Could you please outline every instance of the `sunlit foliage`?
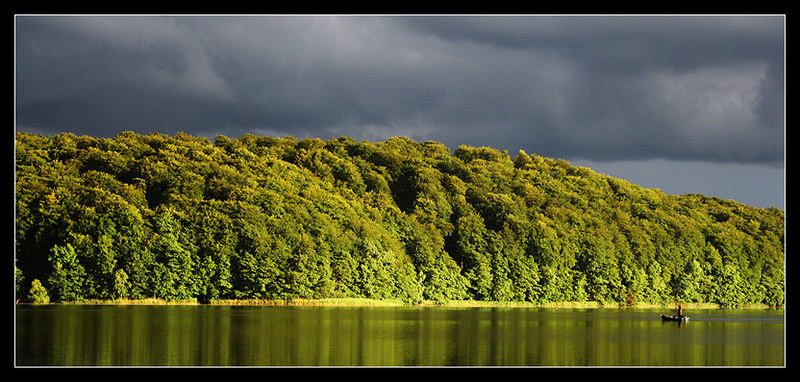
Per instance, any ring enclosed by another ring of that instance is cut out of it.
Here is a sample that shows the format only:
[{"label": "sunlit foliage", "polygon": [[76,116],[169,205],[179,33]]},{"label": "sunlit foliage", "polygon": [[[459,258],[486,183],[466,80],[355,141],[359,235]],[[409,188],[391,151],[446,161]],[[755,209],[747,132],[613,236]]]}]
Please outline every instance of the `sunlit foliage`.
[{"label": "sunlit foliage", "polygon": [[37,297],[46,294],[56,301],[79,301],[83,299],[160,298],[168,301],[259,298],[268,299],[356,297],[440,302],[466,299],[504,301],[597,301],[607,304],[710,302],[732,307],[757,302],[781,306],[784,299],[784,211],[775,208],[763,209],[703,195],[668,195],[569,164],[566,160],[546,158],[520,151],[512,158],[507,152],[485,147],[459,146],[453,153],[441,143],[397,137],[381,142],[358,142],[346,137],[330,140],[262,137],[248,134],[236,139],[218,135],[213,142],[200,136],[122,133],[110,139],[67,134],[48,136],[18,133],[16,137],[16,267],[18,293],[30,290],[34,279]]}]

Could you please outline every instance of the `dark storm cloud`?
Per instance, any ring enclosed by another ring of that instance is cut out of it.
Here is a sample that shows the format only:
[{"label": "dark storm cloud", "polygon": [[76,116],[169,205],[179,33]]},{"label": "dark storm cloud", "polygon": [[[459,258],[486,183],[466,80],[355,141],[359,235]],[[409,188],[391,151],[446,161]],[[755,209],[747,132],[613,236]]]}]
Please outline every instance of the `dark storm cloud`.
[{"label": "dark storm cloud", "polygon": [[329,137],[345,135],[358,139],[378,140],[397,135],[442,141],[452,148],[462,144],[535,152],[546,156],[595,160],[659,158],[778,164],[783,159],[783,18],[755,16],[693,17],[503,17],[274,16],[252,17],[44,17],[21,16],[17,18],[17,128],[21,131],[59,132],[111,136],[122,130],[171,133],[179,131],[210,136],[221,134],[237,137],[244,133]]},{"label": "dark storm cloud", "polygon": [[768,16],[573,16],[548,17],[544,16],[506,17],[440,17],[405,18],[401,20],[413,28],[456,42],[470,42],[514,49],[543,49],[555,51],[601,71],[628,74],[660,67],[667,67],[677,70],[688,70],[709,65],[724,65],[732,61],[745,60],[777,60],[782,50],[782,21],[780,17]]},{"label": "dark storm cloud", "polygon": [[[533,106],[532,115],[516,127],[560,149],[566,156],[602,159],[665,158],[768,162],[782,159],[783,131],[783,26],[781,18],[771,17],[550,17],[460,18],[450,17],[405,19],[408,25],[456,44],[475,44],[500,51],[527,52],[541,57],[552,56],[551,65],[562,65],[569,70],[553,87],[539,87],[564,107],[553,109],[546,101]],[[531,70],[554,70],[546,65]],[[541,85],[542,81],[532,81],[524,85]]]}]

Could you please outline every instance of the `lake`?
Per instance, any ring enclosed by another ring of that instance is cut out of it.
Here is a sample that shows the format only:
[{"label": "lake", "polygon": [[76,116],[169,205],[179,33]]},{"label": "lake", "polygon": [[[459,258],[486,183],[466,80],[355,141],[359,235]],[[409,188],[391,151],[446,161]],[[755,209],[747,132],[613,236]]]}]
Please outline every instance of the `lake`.
[{"label": "lake", "polygon": [[686,310],[692,319],[688,323],[662,322],[659,316],[664,310],[638,309],[469,308],[465,307],[357,307],[158,305],[149,306],[71,305],[16,305],[16,366],[783,366],[785,361],[784,315],[782,310]]}]

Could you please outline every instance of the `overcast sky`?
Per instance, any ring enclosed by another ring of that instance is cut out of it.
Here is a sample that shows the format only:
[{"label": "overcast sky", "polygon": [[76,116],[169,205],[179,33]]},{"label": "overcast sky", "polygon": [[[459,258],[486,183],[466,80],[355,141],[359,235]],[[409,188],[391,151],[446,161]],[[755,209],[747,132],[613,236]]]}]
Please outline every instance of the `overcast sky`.
[{"label": "overcast sky", "polygon": [[243,134],[328,138],[348,136],[358,140],[380,141],[393,136],[407,136],[417,141],[436,140],[453,149],[462,144],[507,149],[512,156],[519,150],[562,159],[650,188],[659,188],[668,193],[702,193],[761,207],[784,207],[785,17],[778,15],[726,16],[394,16],[290,16],[16,16],[16,131],[50,134],[65,132],[109,138],[126,129],[142,134],[183,132],[213,138],[220,133],[236,139]]}]

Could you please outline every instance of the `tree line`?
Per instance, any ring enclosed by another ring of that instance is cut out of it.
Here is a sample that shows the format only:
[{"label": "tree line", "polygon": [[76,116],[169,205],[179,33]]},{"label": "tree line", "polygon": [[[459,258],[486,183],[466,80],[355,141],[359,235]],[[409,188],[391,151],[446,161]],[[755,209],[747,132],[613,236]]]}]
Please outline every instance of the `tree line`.
[{"label": "tree line", "polygon": [[86,299],[159,298],[168,301],[230,299],[278,299],[356,297],[444,302],[458,300],[553,302],[563,301],[629,305],[642,303],[707,302],[732,307],[753,303],[784,304],[784,212],[776,208],[763,209],[700,194],[668,195],[558,160],[520,151],[515,155],[488,147],[460,146],[453,152],[441,143],[397,137],[381,142],[360,142],[344,137],[328,140],[266,137],[247,134],[235,139],[217,135],[214,141],[181,133],[172,135],[123,132],[110,139],[64,133],[52,136],[21,133],[16,134],[15,214],[16,230],[15,277],[19,299],[81,302]]}]

